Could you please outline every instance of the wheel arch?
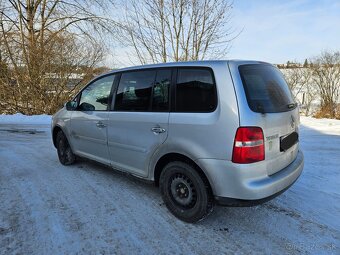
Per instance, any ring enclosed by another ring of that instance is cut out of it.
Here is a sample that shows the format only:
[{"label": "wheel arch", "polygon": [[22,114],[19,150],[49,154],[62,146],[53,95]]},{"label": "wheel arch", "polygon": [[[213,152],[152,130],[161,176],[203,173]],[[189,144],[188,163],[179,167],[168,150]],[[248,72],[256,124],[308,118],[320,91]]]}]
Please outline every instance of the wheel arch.
[{"label": "wheel arch", "polygon": [[187,156],[179,153],[168,153],[159,158],[154,168],[153,175],[154,181],[156,186],[159,186],[159,181],[161,173],[164,167],[169,163],[174,161],[178,161],[186,163],[192,166],[197,172],[201,177],[207,186],[210,192],[213,192],[213,190],[210,182],[209,179],[205,173],[199,165],[193,160]]},{"label": "wheel arch", "polygon": [[52,139],[54,147],[56,148],[56,141],[57,135],[59,131],[62,131],[69,143],[72,149],[73,149],[73,147],[69,138],[68,134],[64,128],[57,124],[57,125],[54,126],[52,130]]},{"label": "wheel arch", "polygon": [[56,138],[59,131],[62,131],[65,135],[65,133],[59,125],[57,125],[53,128],[52,133],[52,139],[54,147],[56,147]]}]

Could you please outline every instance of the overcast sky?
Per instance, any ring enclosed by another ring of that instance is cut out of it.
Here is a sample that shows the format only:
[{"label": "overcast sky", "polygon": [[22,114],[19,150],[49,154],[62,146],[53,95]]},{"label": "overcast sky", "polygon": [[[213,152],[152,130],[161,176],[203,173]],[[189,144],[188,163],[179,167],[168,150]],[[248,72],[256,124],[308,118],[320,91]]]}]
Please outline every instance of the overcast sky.
[{"label": "overcast sky", "polygon": [[340,50],[340,0],[238,0],[234,0],[233,23],[234,28],[244,31],[234,40],[233,45],[230,51],[228,58],[251,59],[261,60],[276,63],[284,63],[290,60],[304,61],[304,59],[317,55],[323,50]]}]

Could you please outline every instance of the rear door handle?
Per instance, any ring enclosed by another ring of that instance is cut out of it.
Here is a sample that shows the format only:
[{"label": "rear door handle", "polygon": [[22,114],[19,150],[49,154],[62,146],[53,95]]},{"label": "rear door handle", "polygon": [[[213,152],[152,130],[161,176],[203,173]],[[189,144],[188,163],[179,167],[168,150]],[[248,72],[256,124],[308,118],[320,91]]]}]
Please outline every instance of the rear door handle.
[{"label": "rear door handle", "polygon": [[152,129],[151,127],[151,131],[156,134],[158,134],[166,132],[166,130],[164,128],[160,127],[153,127]]},{"label": "rear door handle", "polygon": [[100,121],[96,123],[96,126],[99,128],[104,128],[107,126],[105,124]]}]

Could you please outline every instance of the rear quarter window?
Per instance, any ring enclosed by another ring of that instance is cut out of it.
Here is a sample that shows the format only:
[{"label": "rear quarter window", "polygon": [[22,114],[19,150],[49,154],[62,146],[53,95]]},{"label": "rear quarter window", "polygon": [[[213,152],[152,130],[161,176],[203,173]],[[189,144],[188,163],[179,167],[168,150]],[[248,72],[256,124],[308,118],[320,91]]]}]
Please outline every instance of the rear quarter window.
[{"label": "rear quarter window", "polygon": [[255,112],[266,113],[272,113],[288,111],[296,107],[296,103],[294,101],[290,90],[280,71],[276,67],[266,64],[252,64],[248,65],[243,65],[239,66],[239,71],[250,109]]},{"label": "rear quarter window", "polygon": [[215,110],[217,105],[216,86],[215,84],[212,70],[207,68],[179,68],[178,71],[176,87],[176,112],[211,112]]}]

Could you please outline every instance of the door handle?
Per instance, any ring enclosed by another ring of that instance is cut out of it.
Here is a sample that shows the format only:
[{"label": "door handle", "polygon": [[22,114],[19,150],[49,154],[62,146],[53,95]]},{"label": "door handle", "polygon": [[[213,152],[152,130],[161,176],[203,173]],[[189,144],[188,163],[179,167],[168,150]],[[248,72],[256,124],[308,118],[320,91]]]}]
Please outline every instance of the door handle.
[{"label": "door handle", "polygon": [[151,128],[151,131],[156,134],[164,133],[166,130],[164,128],[160,127],[155,127]]},{"label": "door handle", "polygon": [[96,126],[99,128],[104,128],[107,126],[105,124],[100,121],[96,123]]}]

